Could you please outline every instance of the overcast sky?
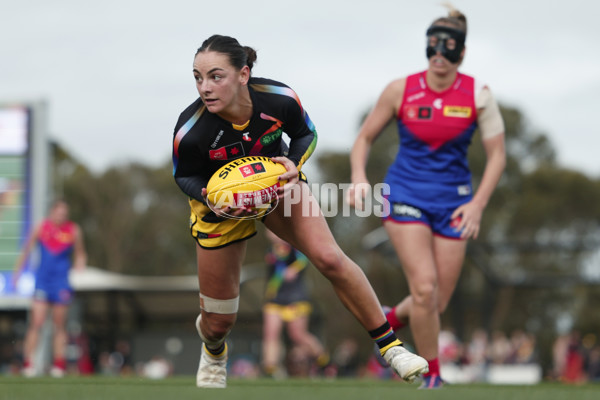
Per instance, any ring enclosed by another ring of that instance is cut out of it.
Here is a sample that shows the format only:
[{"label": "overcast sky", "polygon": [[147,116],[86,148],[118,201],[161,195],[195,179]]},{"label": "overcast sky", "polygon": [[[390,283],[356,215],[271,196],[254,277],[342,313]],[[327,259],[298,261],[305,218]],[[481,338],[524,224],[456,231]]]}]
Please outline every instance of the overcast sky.
[{"label": "overcast sky", "polygon": [[[253,75],[279,80],[294,88],[318,130],[320,140],[317,150],[332,149],[349,150],[356,135],[360,116],[371,107],[388,81],[426,68],[424,32],[432,20],[447,13],[438,0],[405,1],[399,0],[314,0],[290,1],[278,0],[230,1],[184,0],[157,1],[113,0],[93,1],[77,0],[1,0],[0,25],[0,101],[45,99],[49,106],[49,135],[96,172],[114,165],[135,161],[155,166],[170,159],[173,128],[179,113],[197,97],[191,70],[193,55],[204,39],[215,33],[230,35],[259,51]],[[461,70],[488,83],[501,104],[518,107],[525,115],[531,129],[547,133],[556,147],[561,165],[600,177],[600,128],[592,122],[600,104],[600,57],[597,28],[600,2],[581,0],[560,1],[548,0],[453,0],[453,4],[468,16],[467,54]]]}]

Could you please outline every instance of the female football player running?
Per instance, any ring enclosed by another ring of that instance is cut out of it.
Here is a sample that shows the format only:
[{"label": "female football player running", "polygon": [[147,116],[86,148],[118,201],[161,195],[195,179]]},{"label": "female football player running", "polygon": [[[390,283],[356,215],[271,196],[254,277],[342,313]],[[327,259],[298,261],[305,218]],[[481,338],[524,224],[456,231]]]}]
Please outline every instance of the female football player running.
[{"label": "female football player running", "polygon": [[[338,297],[368,332],[380,349],[383,356],[403,379],[410,381],[427,369],[427,361],[404,349],[387,322],[373,289],[360,268],[342,252],[332,235],[322,214],[316,201],[299,171],[314,150],[317,137],[315,128],[294,91],[282,83],[268,79],[251,77],[251,71],[257,55],[253,48],[241,46],[237,40],[228,36],[214,35],[204,41],[194,57],[193,73],[200,97],[181,114],[175,128],[173,146],[174,178],[184,193],[189,196],[191,232],[196,241],[201,314],[197,320],[198,332],[204,343],[201,354],[197,378],[197,387],[225,387],[227,350],[225,339],[233,327],[238,309],[240,274],[248,239],[256,233],[255,218],[260,217],[265,226],[308,257],[311,262],[331,283]],[[279,178],[288,181],[283,188],[279,205],[265,216],[250,209],[225,207],[217,209],[206,201],[206,183],[218,168],[236,158],[257,155],[271,157],[288,170]],[[290,138],[289,150],[282,139],[282,132]]]},{"label": "female football player running", "polygon": [[[429,60],[428,70],[391,82],[384,90],[374,108],[364,122],[351,152],[352,178],[353,187],[348,191],[348,202],[359,207],[369,187],[365,169],[371,145],[392,118],[396,118],[401,143],[397,158],[389,168],[385,181],[390,186],[389,213],[384,219],[383,224],[397,253],[409,284],[411,294],[385,315],[393,328],[397,329],[410,322],[418,353],[429,361],[429,368],[422,387],[431,388],[442,386],[438,357],[438,336],[440,329],[440,315],[446,308],[457,283],[465,256],[467,238],[477,238],[482,214],[505,166],[504,128],[499,109],[488,88],[470,76],[460,73],[458,69],[465,55],[466,17],[452,8],[449,16],[435,20],[427,31],[427,56]],[[467,150],[476,127],[479,128],[487,158],[484,174],[476,193],[472,194],[471,175],[467,161]]]}]

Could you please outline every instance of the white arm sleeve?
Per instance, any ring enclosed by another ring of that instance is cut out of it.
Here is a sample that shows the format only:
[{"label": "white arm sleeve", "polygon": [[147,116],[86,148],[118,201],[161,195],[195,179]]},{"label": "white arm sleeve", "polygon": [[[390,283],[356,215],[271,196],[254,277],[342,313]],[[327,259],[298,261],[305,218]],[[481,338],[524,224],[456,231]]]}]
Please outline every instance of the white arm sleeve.
[{"label": "white arm sleeve", "polygon": [[475,102],[478,112],[478,116],[477,120],[479,129],[483,140],[493,137],[504,132],[504,124],[499,107],[490,90],[487,86],[476,82],[475,89]]}]

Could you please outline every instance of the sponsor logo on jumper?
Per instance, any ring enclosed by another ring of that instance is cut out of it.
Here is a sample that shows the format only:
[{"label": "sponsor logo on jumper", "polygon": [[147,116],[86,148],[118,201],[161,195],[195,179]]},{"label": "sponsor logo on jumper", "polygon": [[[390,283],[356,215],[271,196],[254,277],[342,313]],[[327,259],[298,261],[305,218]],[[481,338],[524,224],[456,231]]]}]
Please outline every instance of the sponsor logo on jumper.
[{"label": "sponsor logo on jumper", "polygon": [[418,108],[418,118],[421,119],[431,119],[432,117],[432,107],[422,106]]},{"label": "sponsor logo on jumper", "polygon": [[445,106],[443,110],[443,115],[447,117],[470,118],[472,113],[472,108],[467,106]]},{"label": "sponsor logo on jumper", "polygon": [[425,97],[425,93],[426,92],[422,91],[407,97],[407,102],[409,102],[409,103],[419,99]]},{"label": "sponsor logo on jumper", "polygon": [[237,158],[244,156],[244,149],[241,142],[237,142],[214,150],[209,150],[209,156],[211,160],[226,160],[230,159]]},{"label": "sponsor logo on jumper", "polygon": [[224,133],[224,131],[222,130],[220,130],[215,139],[211,145],[212,146],[210,147],[214,149],[218,143],[218,142]]},{"label": "sponsor logo on jumper", "polygon": [[414,120],[415,119],[432,119],[432,108],[429,106],[411,105],[407,105],[405,111],[406,119]]},{"label": "sponsor logo on jumper", "polygon": [[264,146],[266,146],[276,141],[282,134],[282,129],[278,129],[275,131],[267,134],[260,138],[260,143]]},{"label": "sponsor logo on jumper", "polygon": [[246,132],[242,134],[243,136],[242,140],[243,139],[245,141],[251,141],[251,138],[249,136],[250,133],[248,132]]},{"label": "sponsor logo on jumper", "polygon": [[406,118],[409,119],[416,119],[418,111],[418,108],[415,106],[409,106],[411,107],[406,107]]},{"label": "sponsor logo on jumper", "polygon": [[433,101],[433,105],[436,109],[440,109],[442,108],[442,104],[443,100],[440,98],[438,98]]}]

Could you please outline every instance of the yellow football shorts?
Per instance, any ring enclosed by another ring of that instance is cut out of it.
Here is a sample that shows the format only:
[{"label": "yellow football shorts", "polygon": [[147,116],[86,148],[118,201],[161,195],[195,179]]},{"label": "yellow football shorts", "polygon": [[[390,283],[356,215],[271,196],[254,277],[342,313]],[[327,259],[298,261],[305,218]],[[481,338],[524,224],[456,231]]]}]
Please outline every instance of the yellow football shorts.
[{"label": "yellow football shorts", "polygon": [[262,218],[261,214],[264,214],[267,210],[261,211],[257,218],[247,219],[241,219],[223,218],[217,217],[213,211],[208,206],[201,202],[190,198],[189,202],[191,207],[190,224],[190,232],[200,246],[207,249],[217,249],[239,241],[245,240],[250,238],[256,234],[256,228],[255,224],[258,219]]},{"label": "yellow football shorts", "polygon": [[[190,233],[201,247],[207,249],[216,249],[221,248],[233,243],[249,239],[256,234],[256,221],[261,221],[270,209],[268,208],[262,209],[254,218],[238,219],[217,217],[215,213],[205,204],[195,199],[190,199],[189,202],[191,210],[190,221]],[[299,172],[299,179],[307,183],[307,177],[301,172]]]},{"label": "yellow football shorts", "polygon": [[312,311],[312,307],[310,303],[306,302],[298,302],[287,305],[282,305],[274,303],[266,303],[263,307],[263,312],[273,314],[277,314],[283,321],[288,322],[292,321],[298,318],[303,317],[310,315]]}]

